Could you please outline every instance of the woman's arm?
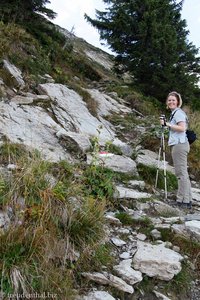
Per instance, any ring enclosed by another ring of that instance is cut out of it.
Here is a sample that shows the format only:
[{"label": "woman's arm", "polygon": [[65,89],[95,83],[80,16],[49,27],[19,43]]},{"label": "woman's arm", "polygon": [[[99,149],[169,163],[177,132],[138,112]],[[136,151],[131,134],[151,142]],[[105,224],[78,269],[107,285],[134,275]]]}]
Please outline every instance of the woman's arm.
[{"label": "woman's arm", "polygon": [[182,121],[180,123],[179,121],[176,125],[172,124],[168,123],[170,122],[166,122],[166,124],[171,130],[175,131],[182,132],[186,131],[186,122]]}]

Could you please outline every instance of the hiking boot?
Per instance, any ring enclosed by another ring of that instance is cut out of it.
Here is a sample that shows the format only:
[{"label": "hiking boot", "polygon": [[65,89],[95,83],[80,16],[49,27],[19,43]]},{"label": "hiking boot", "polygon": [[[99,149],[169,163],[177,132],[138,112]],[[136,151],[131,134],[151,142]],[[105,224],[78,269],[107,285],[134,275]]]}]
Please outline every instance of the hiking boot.
[{"label": "hiking boot", "polygon": [[182,206],[182,202],[173,201],[169,201],[169,205],[173,205],[171,206],[176,207],[180,208]]},{"label": "hiking boot", "polygon": [[188,209],[192,209],[192,202],[191,201],[188,203],[182,203],[182,205],[183,207]]}]

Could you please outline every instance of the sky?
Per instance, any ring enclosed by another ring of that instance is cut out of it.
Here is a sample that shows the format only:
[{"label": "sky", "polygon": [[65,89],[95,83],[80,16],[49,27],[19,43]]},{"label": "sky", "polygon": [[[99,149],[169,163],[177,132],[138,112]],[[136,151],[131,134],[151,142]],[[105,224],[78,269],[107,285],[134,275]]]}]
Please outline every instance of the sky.
[{"label": "sky", "polygon": [[[106,45],[105,47],[105,41],[100,41],[98,31],[88,23],[86,21],[84,18],[84,12],[92,18],[95,18],[95,9],[100,10],[100,11],[104,9],[105,5],[102,0],[50,0],[51,3],[47,6],[57,13],[57,17],[52,21],[56,24],[70,31],[72,30],[75,35],[84,39],[89,43],[106,51],[111,52]],[[189,31],[188,40],[194,44],[197,48],[200,47],[200,36],[199,32],[200,26],[200,0],[184,0],[182,12],[182,18],[186,20],[187,24],[187,28]],[[101,44],[104,43],[104,45]]]}]

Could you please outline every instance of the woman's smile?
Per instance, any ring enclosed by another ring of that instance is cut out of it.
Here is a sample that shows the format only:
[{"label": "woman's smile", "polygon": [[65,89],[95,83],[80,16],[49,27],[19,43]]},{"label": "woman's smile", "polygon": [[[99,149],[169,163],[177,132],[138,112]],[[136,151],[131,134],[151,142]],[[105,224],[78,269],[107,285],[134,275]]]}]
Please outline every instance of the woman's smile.
[{"label": "woman's smile", "polygon": [[177,108],[178,104],[178,102],[176,98],[177,97],[171,96],[167,99],[167,104],[170,109],[173,109]]}]

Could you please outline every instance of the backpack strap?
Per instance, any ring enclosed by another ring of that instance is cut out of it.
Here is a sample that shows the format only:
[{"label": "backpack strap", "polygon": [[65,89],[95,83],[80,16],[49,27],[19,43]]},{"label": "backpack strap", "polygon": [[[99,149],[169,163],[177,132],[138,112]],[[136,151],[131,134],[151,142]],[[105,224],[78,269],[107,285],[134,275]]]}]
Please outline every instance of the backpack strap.
[{"label": "backpack strap", "polygon": [[[178,110],[178,109],[172,114],[171,114],[170,118],[170,122],[171,122],[175,114]],[[188,127],[189,121],[189,120],[186,114],[186,119],[187,125]]]},{"label": "backpack strap", "polygon": [[177,111],[177,110],[172,114],[171,114],[170,118],[170,122],[171,122],[174,116]]}]

